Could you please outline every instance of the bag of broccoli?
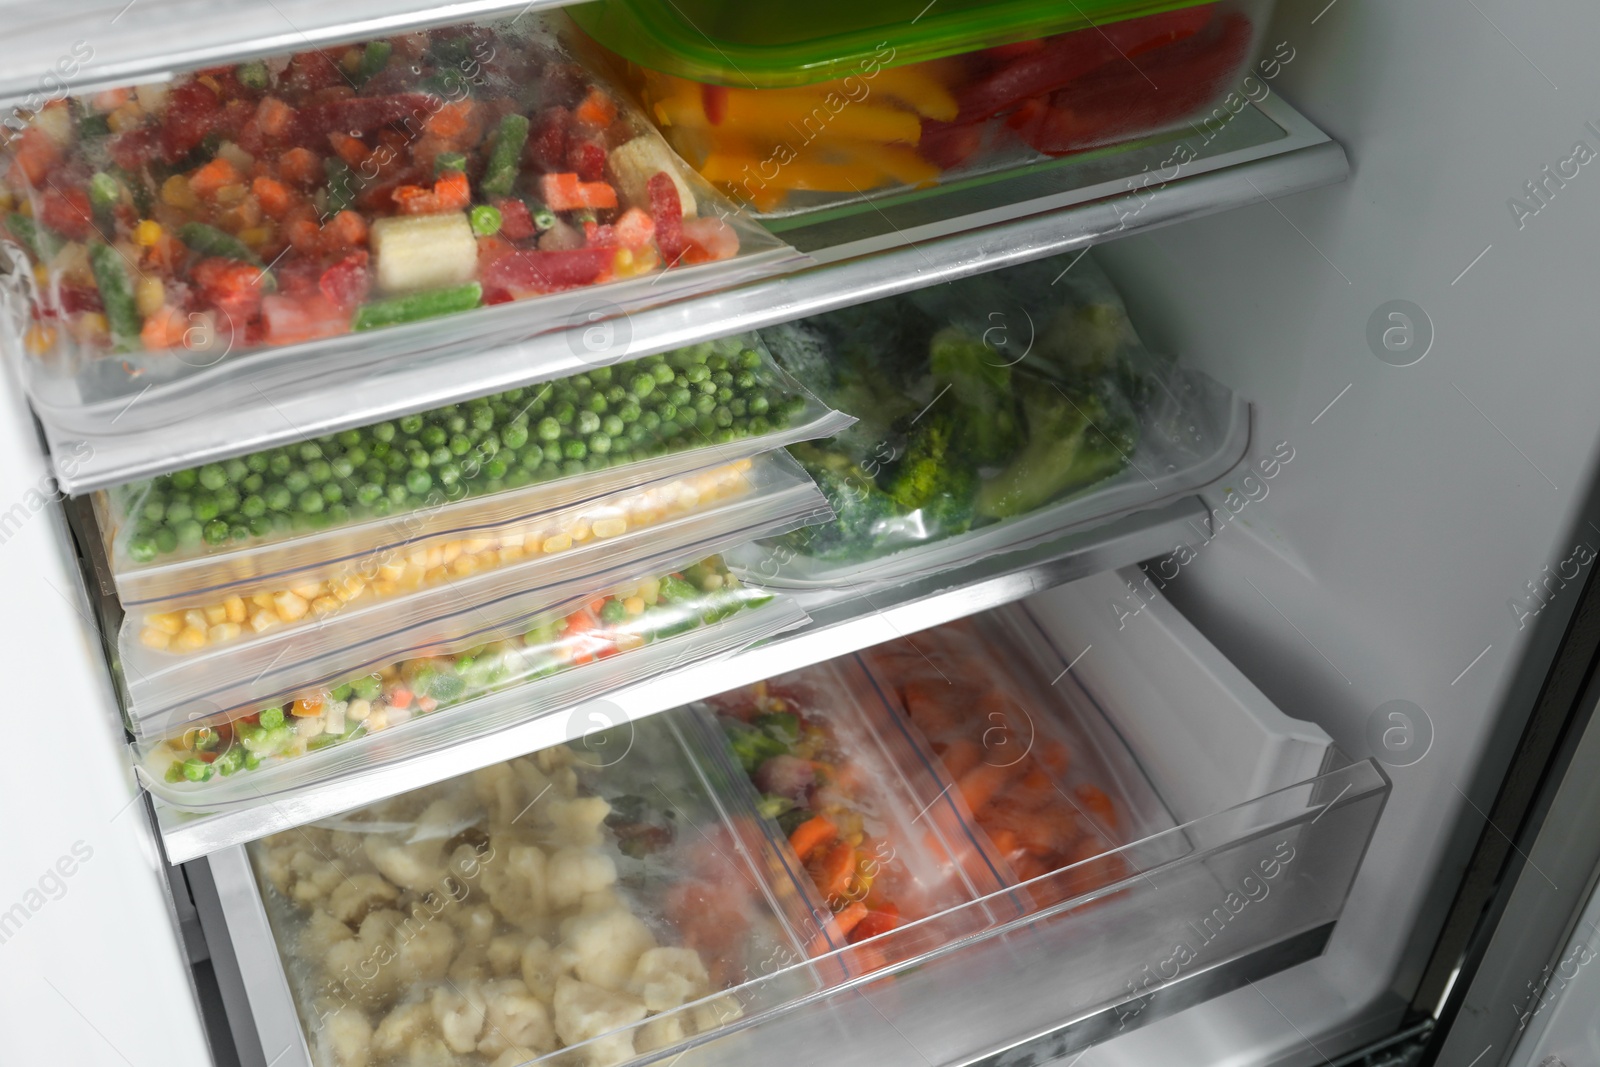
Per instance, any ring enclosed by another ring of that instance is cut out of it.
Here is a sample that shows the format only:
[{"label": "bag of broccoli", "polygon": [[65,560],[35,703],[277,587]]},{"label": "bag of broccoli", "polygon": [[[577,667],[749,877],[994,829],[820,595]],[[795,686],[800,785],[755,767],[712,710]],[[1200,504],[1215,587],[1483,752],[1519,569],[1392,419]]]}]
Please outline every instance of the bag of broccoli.
[{"label": "bag of broccoli", "polygon": [[[835,437],[790,448],[834,505],[835,521],[795,532],[774,542],[783,575],[800,580],[1008,523],[1007,533],[970,540],[971,552],[1021,546],[1008,538],[1015,521],[1070,499],[1074,512],[1060,523],[1034,522],[1017,536],[1029,540],[1095,517],[1159,503],[1221,475],[1242,453],[1239,401],[1219,385],[1145,349],[1118,294],[1090,256],[1061,256],[763,330],[762,338],[781,364],[831,405],[858,417],[858,423]],[[893,578],[907,568],[878,566],[868,577]],[[1127,487],[1113,495],[1099,492],[1114,485]]]}]

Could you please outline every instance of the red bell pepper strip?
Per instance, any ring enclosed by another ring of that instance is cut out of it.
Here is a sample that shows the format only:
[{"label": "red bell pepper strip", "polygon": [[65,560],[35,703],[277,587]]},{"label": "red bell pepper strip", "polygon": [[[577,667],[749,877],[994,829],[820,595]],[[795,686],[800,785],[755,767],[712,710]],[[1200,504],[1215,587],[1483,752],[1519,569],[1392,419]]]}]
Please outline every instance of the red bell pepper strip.
[{"label": "red bell pepper strip", "polygon": [[1132,58],[1192,36],[1205,28],[1216,12],[1211,4],[1066,33],[1047,41],[1044,49],[1023,55],[959,92],[957,123],[978,121],[1002,113],[1026,100],[1065,86],[1094,69],[1115,60],[1124,63],[1137,73],[1130,62]]},{"label": "red bell pepper strip", "polygon": [[505,290],[515,292],[551,292],[596,283],[612,265],[616,253],[611,248],[584,248],[568,251],[518,251],[495,260],[482,269],[482,282],[486,290]]},{"label": "red bell pepper strip", "polygon": [[1021,131],[1033,148],[1047,155],[1061,155],[1137,134],[1180,119],[1214,99],[1238,71],[1251,38],[1251,23],[1241,15],[1231,14],[1220,19],[1205,32],[1148,55],[1142,73],[1130,69],[1119,71],[1109,64],[1104,72],[1051,95],[1049,108],[1035,129]]},{"label": "red bell pepper strip", "polygon": [[682,228],[683,212],[677,186],[665,172],[657,172],[648,181],[646,186],[651,217],[655,224],[655,240],[667,266],[675,265],[684,255],[687,250]]}]

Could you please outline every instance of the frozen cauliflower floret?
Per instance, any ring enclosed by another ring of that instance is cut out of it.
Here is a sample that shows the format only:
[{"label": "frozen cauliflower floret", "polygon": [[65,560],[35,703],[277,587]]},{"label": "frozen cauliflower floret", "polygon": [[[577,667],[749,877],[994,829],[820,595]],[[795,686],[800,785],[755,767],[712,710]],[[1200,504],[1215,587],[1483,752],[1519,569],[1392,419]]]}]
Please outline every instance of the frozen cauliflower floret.
[{"label": "frozen cauliflower floret", "polygon": [[492,1062],[490,1067],[522,1067],[542,1054],[538,1050],[524,1047],[513,1047],[501,1052]]},{"label": "frozen cauliflower floret", "polygon": [[602,797],[590,796],[553,802],[544,812],[553,837],[557,843],[569,846],[588,847],[599,846],[604,840],[603,821],[611,811],[610,803]]},{"label": "frozen cauliflower floret", "polygon": [[287,885],[287,895],[297,903],[304,905],[320,900],[346,881],[343,873],[332,863],[306,851],[298,851],[291,856],[288,864],[290,873]]},{"label": "frozen cauliflower floret", "polygon": [[455,909],[451,917],[452,922],[461,934],[464,946],[486,949],[496,929],[497,919],[495,912],[487,905],[480,904]]},{"label": "frozen cauliflower floret", "polygon": [[682,1021],[677,1014],[672,1014],[650,1019],[642,1025],[636,1033],[635,1045],[637,1052],[641,1054],[651,1052],[671,1046],[686,1039],[689,1035],[685,1032]]},{"label": "frozen cauliflower floret", "polygon": [[511,1048],[532,1049],[537,1054],[553,1051],[557,1045],[553,1023],[546,1005],[534,996],[520,979],[511,978],[487,984],[484,990],[487,1007],[485,1026],[477,1051],[489,1056],[496,1056]]},{"label": "frozen cauliflower floret", "polygon": [[549,858],[547,888],[550,907],[563,910],[577,905],[585,894],[608,888],[617,881],[617,869],[612,857],[594,848],[582,847],[568,847],[554,852]]},{"label": "frozen cauliflower floret", "polygon": [[703,996],[710,991],[709,975],[698,953],[691,949],[678,947],[655,947],[647,950],[640,955],[633,972],[630,990],[640,997],[651,1012],[667,1011]]},{"label": "frozen cauliflower floret", "polygon": [[438,886],[444,874],[439,858],[443,842],[437,839],[402,844],[384,835],[370,835],[364,849],[366,855],[381,874],[395,884],[415,892],[425,892]]},{"label": "frozen cauliflower floret", "polygon": [[557,794],[551,778],[534,760],[525,758],[513,761],[506,767],[520,785],[522,792],[517,808],[508,816],[508,820],[523,816],[525,807],[531,804],[536,804]]},{"label": "frozen cauliflower floret", "polygon": [[435,920],[420,925],[412,935],[398,940],[393,968],[398,980],[407,985],[436,980],[445,974],[456,949],[456,936],[447,923]]},{"label": "frozen cauliflower floret", "polygon": [[394,932],[403,925],[405,918],[401,913],[393,909],[378,909],[371,912],[361,921],[356,938],[365,946],[375,946],[387,942]]},{"label": "frozen cauliflower floret", "polygon": [[526,986],[541,1001],[549,1002],[553,999],[558,981],[569,974],[576,959],[569,954],[555,951],[543,938],[534,938],[525,945],[520,961],[521,975]]},{"label": "frozen cauliflower floret", "polygon": [[487,864],[486,857],[489,853],[481,853],[471,845],[463,843],[457,846],[450,855],[446,865],[449,873],[441,884],[446,892],[463,901],[470,899]]},{"label": "frozen cauliflower floret", "polygon": [[380,1021],[373,1035],[371,1049],[374,1058],[382,1061],[395,1059],[401,1056],[416,1042],[433,1033],[434,1027],[433,1013],[427,1003],[414,1002],[398,1006]]},{"label": "frozen cauliflower floret", "polygon": [[576,917],[566,927],[566,941],[577,955],[576,976],[584,982],[609,990],[623,990],[627,987],[640,956],[655,945],[655,940],[648,927],[636,916],[623,908],[607,912]]},{"label": "frozen cauliflower floret", "polygon": [[346,1005],[325,1018],[319,1031],[323,1036],[334,1063],[341,1067],[366,1067],[369,1063],[374,1030],[363,1012]]},{"label": "frozen cauliflower floret", "polygon": [[535,845],[505,845],[503,841],[496,846],[494,859],[484,865],[478,882],[492,905],[506,921],[529,932],[534,932],[542,926],[547,906],[547,875],[545,854]]},{"label": "frozen cauliflower floret", "polygon": [[404,1056],[396,1062],[401,1067],[458,1067],[458,1058],[441,1037],[434,1035],[425,1035],[412,1043]]},{"label": "frozen cauliflower floret", "polygon": [[486,959],[491,972],[497,977],[504,977],[518,972],[527,939],[519,934],[503,934],[491,938],[486,950]]},{"label": "frozen cauliflower floret", "polygon": [[475,796],[489,816],[491,824],[503,825],[508,824],[520,814],[521,807],[528,802],[521,800],[518,790],[518,779],[510,763],[501,763],[472,772],[471,779]]},{"label": "frozen cauliflower floret", "polygon": [[393,902],[399,898],[399,892],[396,887],[377,874],[369,873],[358,873],[342,881],[333,891],[329,900],[329,910],[333,918],[348,924],[357,924],[375,907]]},{"label": "frozen cauliflower floret", "polygon": [[[606,990],[576,979],[562,978],[558,983],[554,998],[554,1018],[556,1033],[565,1044],[574,1045],[636,1023],[646,1016],[646,1007],[635,997]],[[613,1035],[626,1041],[628,1058],[634,1054],[631,1033]],[[618,1050],[607,1049],[605,1055],[609,1056]]]},{"label": "frozen cauliflower floret", "polygon": [[443,1040],[453,1052],[465,1054],[475,1051],[483,1027],[486,1007],[481,991],[473,983],[455,988],[437,987],[432,990],[431,1007],[435,1023]]},{"label": "frozen cauliflower floret", "polygon": [[321,909],[315,909],[307,918],[296,939],[294,952],[298,957],[309,959],[321,957],[333,945],[353,939],[354,935],[348,926]]}]

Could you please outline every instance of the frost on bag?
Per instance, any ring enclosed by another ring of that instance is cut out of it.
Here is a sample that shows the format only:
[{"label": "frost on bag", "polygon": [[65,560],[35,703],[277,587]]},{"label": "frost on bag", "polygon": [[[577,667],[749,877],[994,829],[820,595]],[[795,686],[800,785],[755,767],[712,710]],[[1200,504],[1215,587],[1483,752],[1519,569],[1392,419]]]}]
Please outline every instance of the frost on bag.
[{"label": "frost on bag", "polygon": [[[332,821],[269,837],[249,847],[316,1067],[366,1067],[393,1062],[506,1067],[536,1060],[565,1067],[605,1067],[681,1044],[763,1007],[726,992],[772,969],[772,961],[798,958],[792,938],[745,858],[751,837],[719,814],[662,717],[626,725],[367,807]],[[784,993],[804,992],[804,978],[797,974]]]},{"label": "frost on bag", "polygon": [[[793,533],[782,544],[801,557],[851,564],[1015,519],[1113,478],[1145,449],[1156,448],[1164,470],[1183,464],[1184,448],[1168,456],[1168,441],[1149,441],[1153,420],[1171,417],[1173,367],[1144,348],[1128,319],[1121,298],[1090,259],[1084,258],[1063,275],[1066,258],[1020,267],[764,330],[762,335],[781,363],[811,388],[861,421],[832,440],[798,445],[790,450],[819,482],[837,512],[837,522]],[[1187,449],[1191,455],[1203,454],[1203,441]]]},{"label": "frost on bag", "polygon": [[[727,221],[712,191],[689,174],[658,135],[564,47],[555,16],[525,15],[510,19],[423,30],[372,41],[181,74],[169,82],[109,90],[50,103],[5,147],[3,235],[32,268],[21,273],[31,311],[22,342],[28,356],[70,376],[101,362],[128,382],[141,374],[165,380],[248,350],[331,340],[493,305],[614,283],[782,246],[751,227]],[[481,329],[482,311],[457,329]],[[102,387],[118,375],[95,375]]]}]

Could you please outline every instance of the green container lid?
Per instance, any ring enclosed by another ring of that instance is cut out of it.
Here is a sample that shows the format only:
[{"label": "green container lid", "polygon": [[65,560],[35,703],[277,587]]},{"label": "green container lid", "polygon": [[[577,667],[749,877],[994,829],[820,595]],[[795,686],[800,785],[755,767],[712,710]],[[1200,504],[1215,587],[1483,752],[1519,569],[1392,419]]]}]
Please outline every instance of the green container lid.
[{"label": "green container lid", "polygon": [[1205,0],[813,0],[801,4],[778,0],[598,0],[566,9],[593,39],[639,65],[701,82],[747,88],[776,88],[824,81],[863,71],[863,63],[897,66],[1193,6]]}]

